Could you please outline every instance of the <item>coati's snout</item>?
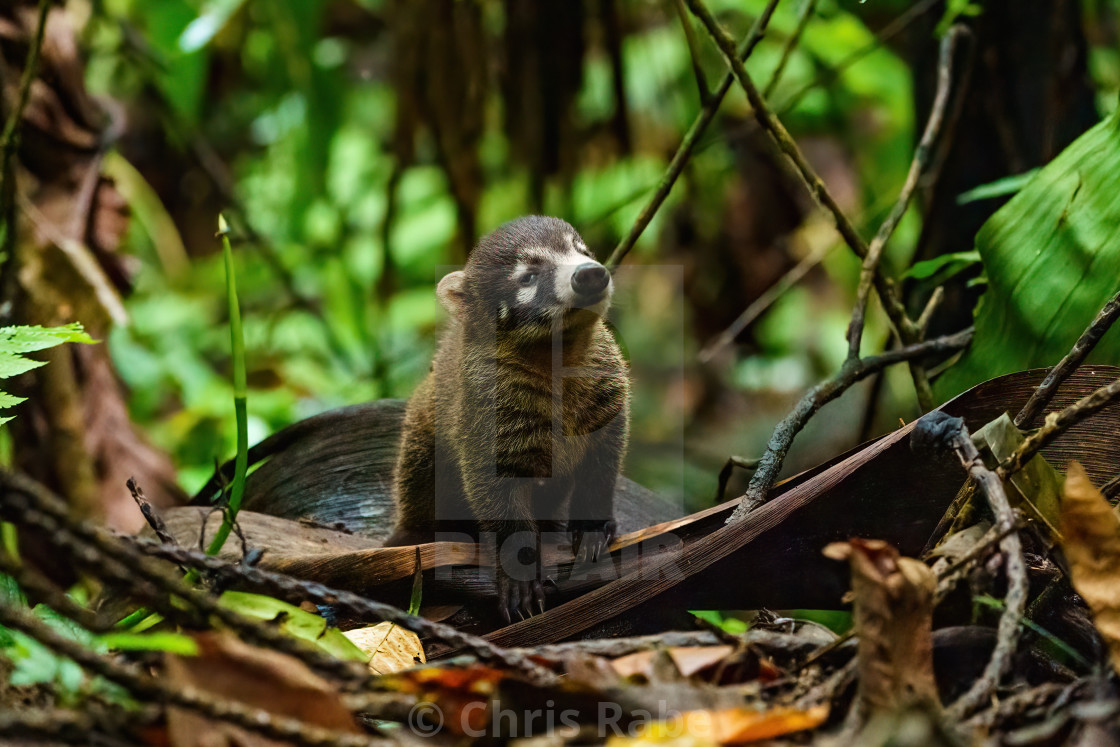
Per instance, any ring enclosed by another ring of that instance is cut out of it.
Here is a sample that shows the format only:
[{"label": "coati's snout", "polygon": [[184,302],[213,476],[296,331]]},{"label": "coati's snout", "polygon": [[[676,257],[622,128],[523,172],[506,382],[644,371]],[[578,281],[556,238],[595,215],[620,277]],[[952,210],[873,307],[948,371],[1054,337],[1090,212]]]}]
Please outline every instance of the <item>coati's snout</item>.
[{"label": "coati's snout", "polygon": [[571,283],[577,297],[592,303],[600,299],[603,293],[611,283],[610,275],[606,268],[596,262],[580,264],[573,273]]}]

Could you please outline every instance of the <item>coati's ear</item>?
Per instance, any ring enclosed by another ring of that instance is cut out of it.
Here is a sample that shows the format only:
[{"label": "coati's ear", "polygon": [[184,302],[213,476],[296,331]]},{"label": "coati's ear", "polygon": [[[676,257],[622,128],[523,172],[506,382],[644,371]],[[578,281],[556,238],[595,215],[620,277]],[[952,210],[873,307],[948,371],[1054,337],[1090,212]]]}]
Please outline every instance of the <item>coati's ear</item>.
[{"label": "coati's ear", "polygon": [[446,310],[455,316],[461,311],[464,301],[464,292],[463,287],[464,275],[463,271],[454,271],[442,278],[437,287],[437,297]]}]

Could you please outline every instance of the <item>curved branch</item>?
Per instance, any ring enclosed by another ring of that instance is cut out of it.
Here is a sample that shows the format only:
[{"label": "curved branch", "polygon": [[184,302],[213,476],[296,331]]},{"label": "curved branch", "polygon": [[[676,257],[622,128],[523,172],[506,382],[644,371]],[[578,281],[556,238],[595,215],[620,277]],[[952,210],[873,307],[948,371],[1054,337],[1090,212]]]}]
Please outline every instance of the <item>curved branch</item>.
[{"label": "curved branch", "polygon": [[762,504],[780,472],[784,459],[796,436],[819,409],[842,394],[856,382],[893,364],[958,350],[967,346],[973,335],[972,327],[955,334],[920,343],[872,357],[846,361],[833,377],[817,385],[804,395],[794,408],[776,427],[746,491],[735,510],[729,518],[728,524],[742,520],[757,506]]},{"label": "curved branch", "polygon": [[904,215],[929,159],[935,141],[939,134],[948,102],[952,77],[952,63],[958,39],[967,32],[961,26],[953,26],[941,41],[938,68],[938,80],[935,98],[928,120],[915,152],[902,188],[894,205],[869,245],[867,256],[863,260],[856,300],[848,330],[849,351],[847,356],[852,359],[858,358],[865,320],[866,308],[874,275],[886,244]]},{"label": "curved branch", "polygon": [[[734,80],[733,74],[727,73],[716,90],[712,92],[686,134],[650,199],[644,207],[630,230],[613,251],[605,263],[608,269],[613,272],[631,249],[663,203],[692,154],[700,138],[710,123]],[[770,0],[763,12],[755,21],[746,38],[740,51],[734,51],[734,42],[732,42],[732,55],[737,59],[747,59],[763,36],[773,13],[780,0]]]}]

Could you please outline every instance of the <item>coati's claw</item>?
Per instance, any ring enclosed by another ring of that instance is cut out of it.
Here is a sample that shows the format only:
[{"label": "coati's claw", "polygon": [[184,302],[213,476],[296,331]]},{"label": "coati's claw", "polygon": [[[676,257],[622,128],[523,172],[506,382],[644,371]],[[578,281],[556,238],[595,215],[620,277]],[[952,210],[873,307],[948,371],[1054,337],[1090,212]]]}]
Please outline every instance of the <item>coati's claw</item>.
[{"label": "coati's claw", "polygon": [[574,520],[570,522],[570,531],[574,556],[577,562],[597,562],[600,557],[617,537],[617,523],[612,519],[606,520]]},{"label": "coati's claw", "polygon": [[545,590],[540,580],[535,580],[530,583],[534,610],[529,613],[531,614],[535,612],[542,614],[545,612]]},{"label": "coati's claw", "polygon": [[533,615],[545,612],[545,591],[541,580],[521,581],[514,580],[507,577],[498,577],[498,599],[499,613],[505,624],[511,624],[515,617],[524,620]]}]

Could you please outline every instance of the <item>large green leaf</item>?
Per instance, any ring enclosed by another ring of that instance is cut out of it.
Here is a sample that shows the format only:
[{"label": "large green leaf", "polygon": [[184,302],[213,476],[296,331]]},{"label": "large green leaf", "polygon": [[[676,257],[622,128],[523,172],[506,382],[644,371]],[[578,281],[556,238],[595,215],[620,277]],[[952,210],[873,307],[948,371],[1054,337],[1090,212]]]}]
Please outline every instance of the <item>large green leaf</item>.
[{"label": "large green leaf", "polygon": [[[1120,143],[1120,116],[1115,114],[1080,137],[1043,169],[982,227],[975,240],[990,283],[976,310],[976,335],[966,355],[937,382],[938,395],[946,399],[979,382],[1013,371],[1055,364],[1065,354],[1098,311],[1120,287]],[[1120,363],[1120,332],[1113,330],[1105,335],[1090,359],[1102,363]]]}]

